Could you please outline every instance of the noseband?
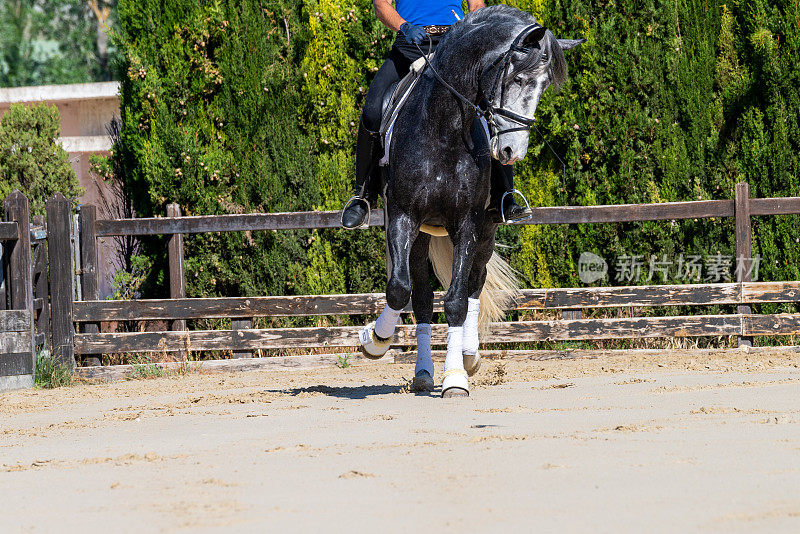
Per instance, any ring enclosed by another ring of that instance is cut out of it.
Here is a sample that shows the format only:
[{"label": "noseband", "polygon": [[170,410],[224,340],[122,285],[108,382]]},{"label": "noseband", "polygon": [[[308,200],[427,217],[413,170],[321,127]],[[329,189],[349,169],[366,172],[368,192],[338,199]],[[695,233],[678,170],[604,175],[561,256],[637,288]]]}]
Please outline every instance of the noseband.
[{"label": "noseband", "polygon": [[[473,110],[477,117],[485,117],[492,132],[492,139],[502,134],[518,131],[529,131],[535,126],[535,119],[531,117],[525,117],[505,108],[505,85],[502,81],[506,79],[511,63],[512,55],[517,52],[524,53],[530,53],[530,49],[519,45],[521,41],[532,31],[542,26],[538,24],[532,24],[521,31],[515,38],[508,50],[489,65],[481,74],[478,85],[480,89],[484,75],[495,68],[496,72],[490,93],[485,100],[486,106],[482,108],[465,97],[443,79],[424,54],[418,45],[416,45],[436,79],[464,104]],[[497,115],[520,125],[520,126],[499,131],[494,119]],[[544,50],[540,48],[534,64],[540,63],[544,55]],[[500,90],[499,106],[495,104],[498,86]]]}]

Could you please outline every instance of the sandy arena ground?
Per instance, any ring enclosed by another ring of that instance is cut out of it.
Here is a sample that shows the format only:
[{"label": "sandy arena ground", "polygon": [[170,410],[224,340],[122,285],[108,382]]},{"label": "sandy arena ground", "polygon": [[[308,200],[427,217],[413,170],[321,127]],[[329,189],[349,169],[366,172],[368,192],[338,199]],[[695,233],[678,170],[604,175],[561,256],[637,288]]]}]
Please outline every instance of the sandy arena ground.
[{"label": "sandy arena ground", "polygon": [[405,387],[412,368],[405,364],[370,365],[350,368],[190,375],[37,391],[0,393],[0,532],[303,532],[407,532],[421,529],[450,532],[726,532],[800,532],[800,354],[699,355],[671,352],[658,359],[628,355],[597,359],[535,362],[486,361],[469,400],[410,395]]}]

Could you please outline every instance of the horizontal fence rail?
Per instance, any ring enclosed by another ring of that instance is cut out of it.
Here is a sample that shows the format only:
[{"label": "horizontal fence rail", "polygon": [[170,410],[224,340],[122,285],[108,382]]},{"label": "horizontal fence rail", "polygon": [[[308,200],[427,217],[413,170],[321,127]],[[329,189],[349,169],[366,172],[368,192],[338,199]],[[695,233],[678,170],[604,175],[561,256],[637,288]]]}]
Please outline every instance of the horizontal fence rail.
[{"label": "horizontal fence rail", "polygon": [[[97,237],[132,235],[156,235],[238,231],[316,229],[341,228],[339,211],[304,212],[168,217],[108,220],[97,220]],[[692,219],[719,217],[733,217],[735,213],[734,200],[709,200],[701,201],[589,206],[543,207],[534,207],[530,218],[517,224],[530,225],[551,224],[610,223]],[[751,199],[751,215],[775,215],[800,213],[800,197]],[[384,211],[379,209],[371,212],[368,227],[384,226]]]},{"label": "horizontal fence rail", "polygon": [[757,216],[782,215],[800,214],[800,197],[784,197],[782,198],[753,198],[749,200],[750,204],[750,215]]},{"label": "horizontal fence rail", "polygon": [[[489,335],[482,339],[483,343],[492,344],[551,341],[618,339],[669,337],[782,335],[800,334],[800,314],[752,315],[718,315],[530,321],[491,323]],[[330,347],[350,347],[357,343],[359,327],[326,327],[230,330],[215,330],[143,332],[108,334],[76,334],[75,349],[77,354],[96,354],[131,351],[138,352],[210,351]],[[399,325],[392,346],[411,346],[416,344],[414,325]],[[431,343],[435,345],[446,345],[447,324],[432,325]]]},{"label": "horizontal fence rail", "polygon": [[[96,225],[97,237],[133,235],[154,235],[241,231],[316,229],[341,228],[341,212],[335,211],[269,213],[168,217],[107,220],[97,220]],[[383,226],[384,222],[383,210],[377,209],[370,212],[369,226]]]},{"label": "horizontal fence rail", "polygon": [[0,310],[0,332],[22,332],[30,328],[31,314],[29,310]]},{"label": "horizontal fence rail", "polygon": [[637,204],[586,206],[544,207],[532,208],[533,214],[531,218],[523,222],[523,224],[567,224],[590,223],[611,223],[686,219],[734,216],[734,205],[733,200],[711,200],[707,201],[677,202],[646,204]]},{"label": "horizontal fence rail", "polygon": [[[235,317],[278,317],[373,314],[381,312],[386,302],[384,293],[303,296],[241,297],[100,301],[83,301],[74,303],[74,321],[81,322],[155,320],[215,319]],[[800,282],[749,282],[739,283],[644,286],[543,289],[522,289],[509,310],[527,310],[704,305],[718,305],[752,303],[779,303],[800,301]],[[434,311],[443,312],[443,291],[434,294]],[[403,311],[411,312],[410,303]]]}]

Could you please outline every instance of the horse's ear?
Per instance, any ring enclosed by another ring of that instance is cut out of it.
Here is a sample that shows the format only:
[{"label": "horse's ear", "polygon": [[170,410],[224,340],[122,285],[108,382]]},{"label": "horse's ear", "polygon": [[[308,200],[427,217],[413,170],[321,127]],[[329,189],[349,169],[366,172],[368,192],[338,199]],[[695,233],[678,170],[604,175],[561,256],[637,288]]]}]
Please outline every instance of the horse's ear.
[{"label": "horse's ear", "polygon": [[541,26],[536,26],[524,37],[523,42],[523,46],[528,46],[532,45],[537,44],[543,39],[547,29]]},{"label": "horse's ear", "polygon": [[562,50],[569,50],[581,44],[586,42],[586,39],[568,40],[570,39],[558,39],[558,42]]}]

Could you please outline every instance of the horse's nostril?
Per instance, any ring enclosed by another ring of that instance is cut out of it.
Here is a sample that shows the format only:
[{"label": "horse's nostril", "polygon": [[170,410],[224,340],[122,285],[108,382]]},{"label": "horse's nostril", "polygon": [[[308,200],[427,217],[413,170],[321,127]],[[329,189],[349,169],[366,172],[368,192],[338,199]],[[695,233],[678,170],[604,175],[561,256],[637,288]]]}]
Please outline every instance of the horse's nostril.
[{"label": "horse's nostril", "polygon": [[508,146],[504,148],[503,149],[502,151],[505,156],[510,159],[512,155],[512,151],[511,147]]}]

